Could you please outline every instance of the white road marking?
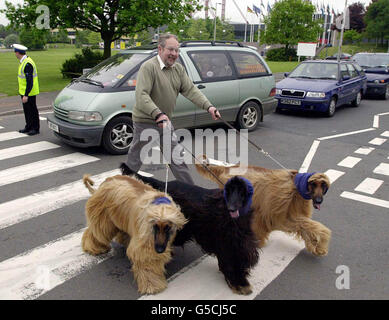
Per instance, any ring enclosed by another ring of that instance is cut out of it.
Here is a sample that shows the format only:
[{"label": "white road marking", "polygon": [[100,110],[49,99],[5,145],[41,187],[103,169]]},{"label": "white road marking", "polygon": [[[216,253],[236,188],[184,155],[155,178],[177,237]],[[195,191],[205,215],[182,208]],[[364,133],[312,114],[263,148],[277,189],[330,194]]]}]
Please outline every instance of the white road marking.
[{"label": "white road marking", "polygon": [[326,171],[325,174],[329,177],[331,185],[333,183],[339,178],[346,173],[341,171],[330,169]]},{"label": "white road marking", "polygon": [[382,133],[381,136],[388,137],[389,137],[389,131],[386,131]]},{"label": "white road marking", "polygon": [[389,175],[389,164],[387,163],[382,163],[374,169],[373,172],[378,174]]},{"label": "white road marking", "polygon": [[0,126],[0,129],[4,129],[4,127]]},{"label": "white road marking", "polygon": [[345,191],[339,196],[345,198],[370,204],[386,208],[389,208],[389,201],[379,199],[367,196],[354,193]]},{"label": "white road marking", "polygon": [[271,233],[267,244],[260,253],[259,263],[251,270],[251,274],[248,279],[253,289],[252,294],[246,296],[234,294],[228,286],[223,275],[219,270],[216,258],[207,255],[202,257],[180,272],[169,279],[168,288],[159,294],[142,296],[139,300],[200,300],[252,300],[272,281],[279,275],[305,246],[304,242],[295,240],[294,238],[282,232],[275,231]]},{"label": "white road marking", "polygon": [[8,132],[2,133],[0,135],[0,142],[19,138],[24,138],[29,136],[25,134],[24,134],[14,131],[10,132]]},{"label": "white road marking", "polygon": [[375,193],[377,189],[381,186],[384,181],[376,179],[368,178],[367,178],[359,184],[354,190],[360,192],[366,193],[371,195]]},{"label": "white road marking", "polygon": [[339,166],[347,167],[349,168],[353,168],[360,160],[361,162],[361,158],[358,158],[349,156],[337,164]]},{"label": "white road marking", "polygon": [[373,123],[373,127],[375,128],[379,128],[379,115],[375,115],[374,118]]},{"label": "white road marking", "polygon": [[0,186],[1,186],[21,181],[29,179],[46,174],[69,168],[88,163],[98,161],[99,158],[94,157],[80,153],[73,153],[68,155],[47,159],[24,165],[19,166],[4,170],[0,171]]},{"label": "white road marking", "polygon": [[308,170],[314,156],[317,150],[320,143],[320,141],[316,140],[315,140],[312,144],[310,149],[304,160],[302,165],[299,170],[300,173],[306,173]]},{"label": "white road marking", "polygon": [[387,139],[379,138],[375,138],[370,141],[369,142],[370,144],[377,145],[381,145],[387,141]]},{"label": "white road marking", "polygon": [[44,121],[48,119],[45,117],[39,116],[39,119],[42,121]]},{"label": "white road marking", "polygon": [[0,160],[2,160],[16,157],[29,154],[56,148],[58,148],[61,146],[45,141],[41,141],[39,142],[33,143],[25,145],[14,147],[8,148],[1,150],[0,151]]},{"label": "white road marking", "polygon": [[353,152],[359,154],[367,155],[371,152],[375,150],[375,148],[371,147],[362,147]]},{"label": "white road marking", "polygon": [[13,300],[27,299],[25,300],[35,299],[46,292],[51,290],[57,286],[100,263],[106,260],[113,255],[114,249],[108,253],[100,256],[94,257],[83,252],[81,246],[81,240],[84,229],[82,229],[65,236],[4,261],[0,263],[0,299]]},{"label": "white road marking", "polygon": [[[80,180],[57,187],[30,195],[0,204],[0,230],[15,224],[44,214],[66,206],[84,199],[90,196],[89,192],[82,182],[80,176]],[[108,177],[120,174],[120,171],[118,169],[106,172],[90,177],[95,183],[94,189],[96,188]]]},{"label": "white road marking", "polygon": [[372,128],[367,128],[369,129],[364,129],[350,132],[334,135],[319,138],[316,140],[321,140],[319,141],[326,140],[341,137],[350,135],[357,134],[365,132],[373,131],[376,129]]}]

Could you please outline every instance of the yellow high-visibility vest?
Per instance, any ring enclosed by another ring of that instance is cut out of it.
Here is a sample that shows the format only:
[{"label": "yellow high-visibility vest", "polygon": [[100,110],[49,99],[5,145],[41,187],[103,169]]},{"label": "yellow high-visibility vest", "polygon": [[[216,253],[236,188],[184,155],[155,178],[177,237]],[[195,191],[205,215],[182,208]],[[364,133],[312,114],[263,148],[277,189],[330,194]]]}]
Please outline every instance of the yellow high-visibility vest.
[{"label": "yellow high-visibility vest", "polygon": [[18,74],[19,94],[23,96],[24,96],[27,85],[26,75],[25,77],[24,69],[27,63],[30,63],[33,67],[33,86],[29,94],[29,96],[34,96],[39,94],[39,83],[37,69],[35,64],[33,60],[29,57],[25,58],[19,67]]}]

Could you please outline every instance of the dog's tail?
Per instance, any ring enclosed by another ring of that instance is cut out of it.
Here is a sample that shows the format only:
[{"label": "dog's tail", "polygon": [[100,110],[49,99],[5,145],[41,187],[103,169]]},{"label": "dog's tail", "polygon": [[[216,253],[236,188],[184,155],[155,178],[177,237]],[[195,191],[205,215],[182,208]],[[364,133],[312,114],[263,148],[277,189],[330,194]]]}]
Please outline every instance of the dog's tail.
[{"label": "dog's tail", "polygon": [[91,194],[93,194],[95,191],[96,190],[91,187],[94,185],[94,181],[91,179],[89,174],[85,174],[83,177],[83,182],[84,184]]},{"label": "dog's tail", "polygon": [[137,173],[135,172],[126,165],[126,163],[121,163],[119,169],[120,167],[120,169],[122,173],[122,175],[133,175],[133,174],[137,175]]}]

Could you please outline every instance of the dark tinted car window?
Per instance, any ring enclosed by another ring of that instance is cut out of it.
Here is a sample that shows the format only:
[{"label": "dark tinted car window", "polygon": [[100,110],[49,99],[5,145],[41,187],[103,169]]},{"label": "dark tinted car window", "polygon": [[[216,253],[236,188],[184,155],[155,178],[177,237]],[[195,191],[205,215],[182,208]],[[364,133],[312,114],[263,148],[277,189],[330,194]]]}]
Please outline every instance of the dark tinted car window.
[{"label": "dark tinted car window", "polygon": [[222,80],[226,78],[230,78],[233,74],[230,64],[225,52],[216,52],[197,52],[189,53],[189,55],[199,73],[202,80],[207,81]]},{"label": "dark tinted car window", "polygon": [[364,70],[357,64],[353,64],[353,65],[362,77],[363,75],[364,77],[365,73]]},{"label": "dark tinted car window", "polygon": [[237,69],[239,75],[242,76],[247,76],[259,74],[267,74],[267,71],[261,60],[254,54],[246,52],[229,52]]}]

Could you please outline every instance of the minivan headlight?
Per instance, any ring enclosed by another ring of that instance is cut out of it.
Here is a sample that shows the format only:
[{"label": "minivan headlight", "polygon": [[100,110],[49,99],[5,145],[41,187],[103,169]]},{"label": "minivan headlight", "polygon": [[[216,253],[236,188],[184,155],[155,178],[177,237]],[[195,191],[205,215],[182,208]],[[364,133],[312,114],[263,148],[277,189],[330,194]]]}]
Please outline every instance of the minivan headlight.
[{"label": "minivan headlight", "polygon": [[77,111],[70,111],[68,114],[68,118],[73,120],[84,121],[92,122],[95,121],[100,121],[103,119],[100,113],[98,112],[93,112],[85,111],[87,112]]},{"label": "minivan headlight", "polygon": [[324,98],[325,96],[325,92],[307,92],[307,93],[306,97],[319,98]]}]

